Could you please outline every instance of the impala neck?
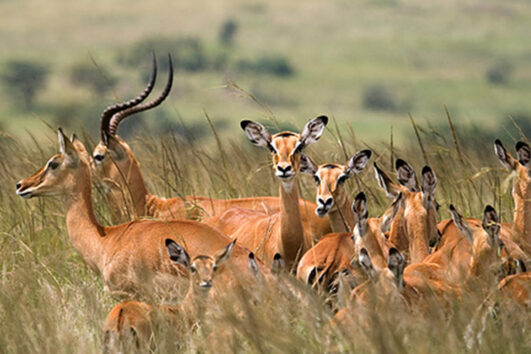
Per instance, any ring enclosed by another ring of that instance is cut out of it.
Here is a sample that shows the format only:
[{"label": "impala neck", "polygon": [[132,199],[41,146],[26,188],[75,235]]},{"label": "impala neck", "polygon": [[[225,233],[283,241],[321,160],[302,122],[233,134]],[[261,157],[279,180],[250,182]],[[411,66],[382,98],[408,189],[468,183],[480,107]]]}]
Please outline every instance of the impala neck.
[{"label": "impala neck", "polygon": [[355,217],[351,207],[352,203],[351,199],[349,198],[347,194],[343,192],[336,199],[335,197],[336,205],[328,212],[330,223],[331,228],[333,232],[351,232],[355,225]]},{"label": "impala neck", "polygon": [[138,162],[131,155],[131,163],[128,171],[123,171],[126,175],[126,180],[129,186],[124,188],[128,188],[125,192],[130,194],[133,207],[136,217],[141,217],[147,215],[146,200],[148,196],[148,192],[143,178],[140,169]]},{"label": "impala neck", "polygon": [[309,248],[309,245],[306,245],[299,207],[299,195],[295,177],[291,182],[282,182],[280,186],[280,198],[281,202],[280,209],[280,233],[283,255],[289,270],[295,261],[296,262],[297,257],[301,255],[303,251]]},{"label": "impala neck", "polygon": [[101,263],[102,255],[102,242],[104,234],[104,229],[98,222],[95,216],[92,202],[91,189],[91,179],[89,169],[82,161],[81,170],[74,190],[63,198],[66,208],[66,224],[70,240],[74,247],[93,271],[100,274],[103,267]]},{"label": "impala neck", "polygon": [[420,262],[429,255],[428,232],[427,212],[421,211],[422,215],[415,217],[414,220],[407,220],[407,214],[406,217],[406,223],[409,236],[409,248],[410,262],[411,264]]},{"label": "impala neck", "polygon": [[531,253],[531,178],[528,172],[524,170],[524,173],[519,173],[517,178],[518,178],[513,187],[513,198],[515,203],[514,220],[515,232],[516,230],[519,243],[528,253]]}]

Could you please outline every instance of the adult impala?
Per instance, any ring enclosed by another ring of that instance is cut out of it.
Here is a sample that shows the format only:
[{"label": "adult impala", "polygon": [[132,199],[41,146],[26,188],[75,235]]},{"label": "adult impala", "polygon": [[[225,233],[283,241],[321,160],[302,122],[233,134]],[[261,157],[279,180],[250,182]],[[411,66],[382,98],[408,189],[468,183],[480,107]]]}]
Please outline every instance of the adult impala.
[{"label": "adult impala", "polygon": [[305,163],[306,159],[301,159],[301,152],[308,145],[316,142],[321,136],[328,121],[327,117],[321,116],[309,121],[300,134],[284,131],[272,136],[262,124],[249,121],[242,121],[241,126],[251,142],[255,145],[268,149],[273,156],[273,167],[276,176],[280,182],[280,196],[281,204],[280,211],[271,215],[259,211],[239,208],[232,208],[212,218],[205,220],[205,222],[217,228],[231,237],[236,238],[243,244],[268,263],[272,263],[275,254],[279,253],[285,261],[289,269],[296,261],[312,244],[311,223],[302,223],[297,182],[298,171],[305,168],[300,163]]},{"label": "adult impala", "polygon": [[500,162],[506,169],[515,173],[515,177],[513,183],[512,195],[515,203],[513,231],[510,236],[527,254],[531,258],[531,150],[528,144],[520,141],[516,145],[517,159],[513,158],[505,148],[498,138],[494,143],[495,152]]},{"label": "adult impala", "polygon": [[[116,134],[122,120],[135,114],[155,107],[162,103],[171,91],[173,76],[171,60],[169,62],[169,76],[165,87],[161,94],[150,102],[142,103],[150,93],[155,83],[157,70],[156,63],[154,59],[152,76],[145,90],[137,97],[125,103],[112,105],[105,110],[101,119],[101,140],[95,148],[92,157],[92,166],[95,174],[104,184],[115,213],[121,220],[130,213],[134,217],[148,216],[163,220],[182,219],[196,219],[216,215],[231,207],[239,207],[259,210],[269,214],[278,212],[280,208],[280,197],[255,197],[224,200],[198,196],[163,198],[149,193],[140,170],[140,166],[128,144]],[[302,211],[302,216],[310,226],[309,231],[313,238],[317,238],[330,231],[330,226],[327,218],[320,218],[312,213],[316,206],[312,203],[299,198],[299,207]]]},{"label": "adult impala", "polygon": [[358,262],[356,261],[360,254],[360,249],[364,249],[371,255],[378,270],[383,269],[387,261],[388,250],[393,246],[384,236],[384,232],[390,225],[398,210],[399,198],[380,218],[368,218],[368,211],[365,193],[359,192],[352,204],[351,212],[356,221],[352,233],[334,233],[326,235],[313,247],[303,255],[297,269],[297,277],[310,285],[317,281],[328,288],[338,273],[345,270],[351,272],[357,282],[365,277],[357,266]]},{"label": "adult impala", "polygon": [[377,180],[380,186],[390,198],[395,198],[401,193],[401,206],[390,228],[389,241],[413,263],[421,262],[429,253],[429,245],[435,243],[439,238],[437,227],[437,208],[434,194],[437,182],[436,176],[428,165],[422,169],[422,180],[420,186],[413,168],[403,160],[397,158],[396,167],[399,184],[395,183],[375,162],[374,166]]},{"label": "adult impala", "polygon": [[[213,228],[195,221],[167,221],[141,220],[115,226],[102,226],[95,218],[91,195],[91,174],[84,145],[74,136],[71,142],[59,128],[58,133],[60,153],[52,156],[44,166],[31,176],[17,183],[17,195],[26,198],[60,195],[66,208],[66,225],[70,240],[89,267],[98,274],[102,274],[107,290],[118,293],[134,294],[152,290],[153,286],[180,274],[179,269],[173,266],[165,250],[167,240],[180,243],[187,248],[192,257],[201,254],[211,254],[229,243],[230,239]],[[251,274],[247,268],[247,258],[249,251],[235,244],[229,268],[240,269],[242,279],[251,278]],[[223,276],[227,282],[233,277],[226,271]]]}]

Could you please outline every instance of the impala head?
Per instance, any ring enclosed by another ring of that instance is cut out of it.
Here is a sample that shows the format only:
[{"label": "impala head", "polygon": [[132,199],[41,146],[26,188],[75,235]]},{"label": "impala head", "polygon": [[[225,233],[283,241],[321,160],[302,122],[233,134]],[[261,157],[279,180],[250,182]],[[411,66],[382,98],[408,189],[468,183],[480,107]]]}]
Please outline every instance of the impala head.
[{"label": "impala head", "polygon": [[430,166],[425,166],[422,170],[422,179],[419,185],[415,172],[412,167],[403,160],[397,158],[396,167],[399,184],[393,182],[389,176],[374,163],[376,177],[379,185],[386,193],[388,197],[395,198],[402,193],[402,201],[403,207],[400,214],[407,226],[406,232],[410,235],[415,232],[423,233],[426,240],[430,245],[436,244],[439,239],[439,234],[437,230],[437,212],[438,206],[434,195],[437,183],[436,177]]},{"label": "impala head", "polygon": [[83,184],[77,182],[91,177],[86,175],[88,171],[87,153],[81,141],[74,135],[71,140],[66,137],[60,127],[58,130],[58,137],[60,152],[50,158],[44,166],[31,176],[18,182],[16,186],[16,194],[24,198],[29,198],[42,196],[65,195],[73,192]]},{"label": "impala head", "polygon": [[345,181],[354,174],[362,171],[365,167],[371,155],[371,150],[364,150],[357,153],[349,159],[346,165],[336,164],[330,163],[316,166],[308,156],[301,155],[301,173],[312,174],[317,185],[317,194],[316,199],[317,207],[315,212],[318,216],[323,217],[335,206],[342,204],[347,198],[347,193],[343,187]]},{"label": "impala head", "polygon": [[273,168],[277,177],[283,182],[291,182],[296,175],[300,168],[301,162],[301,151],[308,145],[317,142],[321,136],[329,119],[325,116],[320,116],[308,122],[300,134],[286,131],[271,135],[268,131],[262,124],[246,120],[241,122],[241,126],[250,141],[255,145],[269,149],[273,156]]},{"label": "impala head", "polygon": [[132,115],[155,107],[161,104],[169,94],[172,86],[173,78],[173,70],[171,58],[169,55],[169,76],[165,87],[160,95],[151,101],[142,103],[146,99],[153,89],[156,80],[157,72],[157,68],[155,55],[153,55],[153,65],[152,74],[149,83],[140,95],[126,102],[112,105],[106,108],[101,117],[101,126],[100,128],[101,140],[95,148],[92,155],[92,167],[95,175],[105,181],[115,183],[122,187],[126,183],[130,181],[123,181],[123,174],[130,173],[132,166],[139,166],[128,144],[117,135],[117,131],[120,124],[124,119]]},{"label": "impala head", "polygon": [[170,259],[174,262],[188,269],[191,275],[192,286],[193,286],[195,290],[204,291],[209,291],[213,284],[213,278],[229,258],[236,240],[234,240],[226,246],[216,252],[214,256],[198,255],[191,260],[188,254],[184,248],[171,239],[165,239],[166,246]]},{"label": "impala head", "polygon": [[531,149],[527,143],[520,141],[516,144],[517,159],[513,158],[505,148],[499,139],[496,139],[494,145],[495,152],[501,164],[508,170],[513,171],[517,171],[521,175],[530,176],[531,164]]},{"label": "impala head", "polygon": [[498,261],[500,260],[501,246],[499,236],[500,228],[500,224],[498,216],[494,208],[488,204],[485,208],[481,228],[472,228],[468,223],[456,210],[453,205],[449,205],[453,221],[457,227],[469,242],[471,243],[473,256],[471,262],[471,273],[478,275],[479,273],[483,274]]},{"label": "impala head", "polygon": [[358,261],[361,267],[366,273],[371,281],[380,285],[388,294],[395,289],[402,291],[404,286],[403,277],[403,273],[406,264],[405,259],[402,255],[396,248],[392,248],[389,250],[387,268],[380,270],[375,269],[368,252],[364,247],[360,251],[360,255]]},{"label": "impala head", "polygon": [[356,220],[356,225],[354,229],[354,237],[366,237],[367,235],[371,235],[377,238],[385,237],[384,233],[389,227],[398,212],[402,196],[400,193],[393,202],[390,208],[388,208],[380,218],[368,218],[367,200],[364,192],[360,192],[356,196],[352,205],[352,209]]}]

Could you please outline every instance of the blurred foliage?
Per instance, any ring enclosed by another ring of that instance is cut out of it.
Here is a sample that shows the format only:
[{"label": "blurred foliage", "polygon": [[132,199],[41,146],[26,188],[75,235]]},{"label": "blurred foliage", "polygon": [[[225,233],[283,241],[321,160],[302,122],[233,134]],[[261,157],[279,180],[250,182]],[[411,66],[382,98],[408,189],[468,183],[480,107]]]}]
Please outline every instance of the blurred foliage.
[{"label": "blurred foliage", "polygon": [[229,19],[222,23],[222,24],[219,31],[219,41],[223,44],[225,45],[229,45],[233,44],[235,36],[236,36],[238,28],[238,23],[233,19]]},{"label": "blurred foliage", "polygon": [[[176,38],[150,37],[141,40],[135,43],[128,48],[123,50],[119,57],[120,62],[133,67],[137,67],[148,58],[150,58],[152,52],[159,53],[171,53],[174,67],[176,70],[192,71],[190,72],[206,70],[210,68],[210,62],[201,40],[193,37],[185,38]],[[161,68],[167,70],[167,64],[164,60],[161,64]]]},{"label": "blurred foliage", "polygon": [[48,67],[36,61],[24,60],[11,60],[6,63],[2,69],[1,78],[6,93],[16,101],[22,100],[26,108],[32,108],[36,94],[45,87],[48,77],[49,71]]},{"label": "blurred foliage", "polygon": [[392,89],[386,85],[380,84],[375,84],[368,87],[364,89],[362,100],[364,107],[375,110],[387,110],[391,111],[395,110],[398,106],[397,99]]},{"label": "blurred foliage", "polygon": [[237,69],[243,72],[252,72],[260,74],[268,74],[277,76],[282,77],[287,77],[292,76],[295,72],[294,67],[286,57],[280,55],[274,56],[268,55],[270,56],[264,56],[254,59],[245,59],[239,60],[236,64]]},{"label": "blurred foliage", "polygon": [[513,71],[513,65],[509,61],[505,60],[498,60],[488,67],[485,74],[486,78],[490,83],[499,85],[506,84],[509,82],[511,75]]},{"label": "blurred foliage", "polygon": [[100,95],[113,88],[116,83],[116,79],[108,73],[106,69],[100,65],[96,67],[93,63],[79,62],[70,67],[69,72],[69,78],[72,84],[86,87],[93,92]]}]

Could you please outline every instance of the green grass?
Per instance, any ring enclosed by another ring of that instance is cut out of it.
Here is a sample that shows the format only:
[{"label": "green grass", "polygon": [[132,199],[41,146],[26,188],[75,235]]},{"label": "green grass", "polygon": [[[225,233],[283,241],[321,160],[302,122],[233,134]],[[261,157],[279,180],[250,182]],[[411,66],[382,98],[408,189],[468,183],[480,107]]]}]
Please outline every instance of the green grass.
[{"label": "green grass", "polygon": [[[409,310],[390,301],[373,311],[353,310],[351,326],[329,326],[333,313],[323,298],[290,277],[286,277],[259,288],[231,290],[209,305],[209,315],[198,331],[181,333],[164,322],[156,322],[154,352],[173,352],[177,349],[186,352],[332,352],[355,351],[375,353],[400,352],[426,353],[451,352],[523,353],[529,351],[529,311],[499,298],[497,309],[492,307],[492,300],[483,304],[484,294],[472,292],[446,310],[435,304],[428,312],[415,308]],[[104,292],[101,278],[92,273],[73,249],[68,239],[61,202],[55,198],[24,200],[14,194],[15,181],[30,175],[57,150],[54,133],[45,133],[45,143],[37,144],[4,136],[0,138],[0,208],[2,215],[0,222],[0,348],[6,352],[101,352],[104,340],[102,325],[106,315],[117,301]],[[237,138],[223,140],[221,150],[205,146],[198,141],[187,141],[167,135],[160,137],[140,136],[130,142],[139,160],[150,190],[160,195],[195,194],[223,197],[276,195],[278,186],[270,168],[269,154],[265,150],[252,147],[239,131]],[[462,165],[450,134],[424,133],[426,126],[420,126],[426,157],[438,177],[437,200],[441,205],[439,219],[448,218],[448,203],[453,203],[465,216],[480,217],[485,204],[494,204],[504,221],[512,221],[512,199],[509,191],[500,188],[508,174],[498,164],[489,141],[462,147]],[[334,127],[331,123],[322,139],[306,152],[319,163],[347,161],[338,143]],[[358,176],[368,195],[370,217],[379,215],[390,203],[376,184],[371,167]],[[417,144],[413,143],[393,148],[393,156],[404,158],[419,171],[425,162]],[[371,159],[390,172],[390,146],[368,144],[375,151]],[[340,140],[348,156],[366,146],[347,131],[342,131]],[[314,199],[315,187],[311,177],[301,176],[300,188],[303,198]],[[97,192],[95,197],[98,219],[108,221],[109,211]],[[225,172],[219,162],[223,153],[232,161]],[[346,183],[352,196],[359,191],[355,179]],[[513,141],[505,141],[507,147],[512,151]],[[171,161],[177,165],[177,170],[168,168]],[[231,177],[228,185],[224,178],[227,173]],[[494,300],[499,296],[492,290]]]}]

